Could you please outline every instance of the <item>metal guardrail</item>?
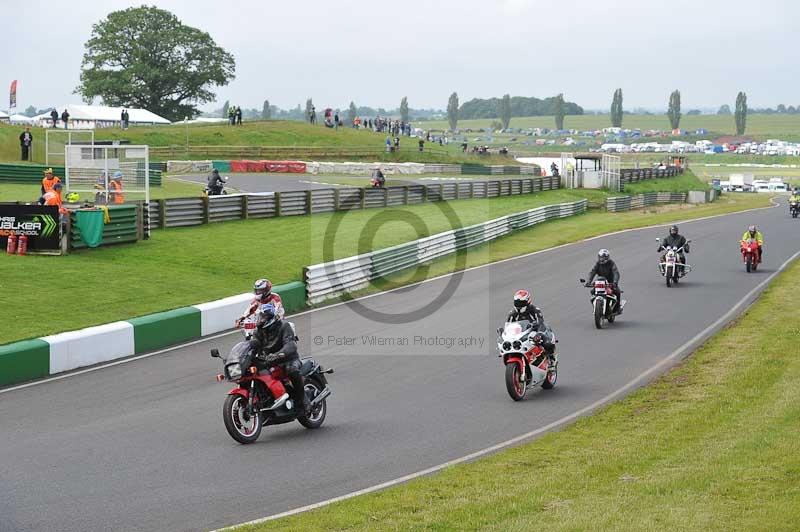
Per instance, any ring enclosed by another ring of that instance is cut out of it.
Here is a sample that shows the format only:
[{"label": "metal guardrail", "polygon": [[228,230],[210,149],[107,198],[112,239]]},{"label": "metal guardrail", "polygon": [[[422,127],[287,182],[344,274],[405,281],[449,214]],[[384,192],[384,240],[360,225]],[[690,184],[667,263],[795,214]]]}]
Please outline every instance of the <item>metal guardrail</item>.
[{"label": "metal guardrail", "polygon": [[218,196],[151,200],[149,212],[151,228],[166,228],[199,225],[241,219],[304,215],[361,209],[377,208],[461,199],[482,198],[517,195],[557,189],[559,185],[559,178],[547,177],[525,178],[475,182],[448,182],[379,188],[362,188],[348,187],[254,194],[239,194]]},{"label": "metal guardrail", "polygon": [[372,281],[400,271],[470,247],[483,244],[497,238],[548,220],[571,216],[585,212],[588,204],[587,199],[574,202],[545,206],[491,220],[478,224],[441,233],[386,249],[306,267],[304,271],[308,304],[314,304],[366,286]]},{"label": "metal guardrail", "polygon": [[622,212],[634,209],[637,209],[657,204],[670,203],[682,203],[687,201],[687,193],[683,192],[653,192],[629,196],[613,197],[607,198],[606,206],[607,212]]}]

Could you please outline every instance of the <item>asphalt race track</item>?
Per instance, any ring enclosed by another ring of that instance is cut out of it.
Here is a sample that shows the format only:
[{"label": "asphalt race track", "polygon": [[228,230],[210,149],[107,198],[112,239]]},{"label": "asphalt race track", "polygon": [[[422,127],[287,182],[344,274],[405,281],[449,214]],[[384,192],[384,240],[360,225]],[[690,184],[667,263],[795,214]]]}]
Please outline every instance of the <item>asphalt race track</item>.
[{"label": "asphalt race track", "polygon": [[[0,530],[92,531],[97,530],[204,530],[234,524],[342,495],[452,460],[536,429],[572,413],[619,389],[714,323],[800,248],[800,221],[790,219],[784,201],[780,207],[681,224],[681,232],[693,241],[689,261],[696,269],[675,288],[667,288],[656,269],[656,238],[665,235],[666,228],[630,231],[465,272],[456,287],[446,288],[451,276],[361,301],[370,311],[400,315],[395,325],[366,318],[348,306],[336,306],[295,317],[303,351],[335,369],[327,419],[321,430],[309,431],[296,423],[265,428],[258,443],[242,447],[226,434],[220,411],[230,385],[214,382],[220,361],[209,358],[208,348],[229,349],[241,336],[233,334],[144,359],[0,394]],[[505,390],[502,365],[494,354],[495,331],[509,308],[514,290],[530,287],[547,320],[560,337],[559,381],[554,391],[533,390],[523,402],[513,403]],[[619,266],[628,307],[616,323],[599,332],[593,326],[587,290],[576,281],[589,271],[599,247],[608,247]],[[765,263],[759,273],[745,274],[738,250],[738,239],[749,223],[756,223],[765,235]],[[413,311],[451,290],[445,304],[426,318]],[[387,345],[368,345],[372,338]]]},{"label": "asphalt race track", "polygon": [[[225,187],[242,192],[276,192],[319,189],[328,189],[338,187],[348,188],[335,183],[336,177],[323,175],[299,174],[272,174],[258,173],[254,174],[238,173],[233,173],[228,175],[229,180]],[[468,178],[438,178],[434,176],[416,177],[410,175],[404,176],[390,176],[390,179],[402,179],[409,184],[433,184],[441,182],[455,182],[462,180],[471,182],[479,181]],[[179,179],[203,184],[207,184],[207,175],[194,175],[175,176]],[[368,186],[371,178],[367,176],[351,176],[363,180],[363,186]],[[508,176],[498,176],[499,180]],[[516,176],[520,177],[533,177],[531,176]]]}]

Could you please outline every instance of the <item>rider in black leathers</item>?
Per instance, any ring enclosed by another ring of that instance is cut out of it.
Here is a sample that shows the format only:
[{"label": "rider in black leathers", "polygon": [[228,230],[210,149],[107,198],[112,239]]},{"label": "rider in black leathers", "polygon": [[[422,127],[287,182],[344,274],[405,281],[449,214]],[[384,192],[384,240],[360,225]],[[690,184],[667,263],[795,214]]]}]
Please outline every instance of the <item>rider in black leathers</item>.
[{"label": "rider in black leathers", "polygon": [[[596,275],[604,278],[611,283],[612,288],[619,302],[621,303],[621,291],[618,285],[620,278],[620,273],[614,261],[610,257],[610,252],[606,249],[601,249],[598,253],[598,260],[589,273],[585,285],[587,287],[593,287],[592,281]],[[620,303],[617,311],[620,315],[622,312],[622,307]]]},{"label": "rider in black leathers", "polygon": [[[664,250],[667,246],[678,248],[683,247],[683,251],[679,253],[678,252],[680,263],[685,265],[686,261],[684,253],[689,253],[689,246],[685,237],[679,234],[677,225],[670,226],[669,235],[663,239],[657,251],[660,252]],[[685,275],[685,270],[681,267],[681,276]],[[664,256],[662,255],[660,263],[664,263]]]},{"label": "rider in black leathers", "polygon": [[208,177],[208,189],[209,195],[221,195],[224,187],[225,180],[220,176],[219,172],[216,168],[211,171]]},{"label": "rider in black leathers", "polygon": [[291,395],[300,412],[307,412],[309,407],[304,388],[304,380],[300,371],[301,365],[296,343],[296,338],[292,326],[277,315],[274,307],[270,302],[259,307],[259,318],[256,329],[250,344],[255,348],[259,359],[269,366],[282,364],[285,368],[292,385]]},{"label": "rider in black leathers", "polygon": [[526,320],[531,322],[534,330],[541,334],[542,340],[542,344],[549,359],[553,361],[553,356],[555,352],[555,347],[552,330],[545,324],[541,310],[533,304],[530,294],[527,290],[518,290],[514,296],[514,307],[509,313],[506,320],[508,322],[513,322]]}]

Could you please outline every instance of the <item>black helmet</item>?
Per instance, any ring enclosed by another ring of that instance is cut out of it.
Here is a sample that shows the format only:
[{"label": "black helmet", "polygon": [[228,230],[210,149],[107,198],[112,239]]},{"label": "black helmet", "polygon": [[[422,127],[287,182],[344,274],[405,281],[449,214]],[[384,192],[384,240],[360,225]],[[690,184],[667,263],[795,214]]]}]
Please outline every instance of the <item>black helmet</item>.
[{"label": "black helmet", "polygon": [[669,230],[670,235],[678,235],[678,229],[677,225],[672,225]]}]

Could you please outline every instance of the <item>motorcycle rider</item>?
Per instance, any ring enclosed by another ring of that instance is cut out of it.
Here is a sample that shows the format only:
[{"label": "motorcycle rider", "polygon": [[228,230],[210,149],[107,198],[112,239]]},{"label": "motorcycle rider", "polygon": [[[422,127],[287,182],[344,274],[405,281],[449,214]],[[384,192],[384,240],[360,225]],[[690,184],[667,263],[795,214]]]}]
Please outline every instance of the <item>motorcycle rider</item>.
[{"label": "motorcycle rider", "polygon": [[552,363],[554,359],[555,347],[552,330],[545,324],[541,310],[533,304],[532,297],[529,291],[523,289],[515,292],[513,302],[513,307],[507,317],[506,322],[513,322],[526,320],[531,322],[534,330],[541,335],[542,340],[542,344],[548,357],[549,362]]},{"label": "motorcycle rider", "polygon": [[271,303],[275,308],[276,312],[282,320],[285,313],[280,296],[276,293],[272,293],[272,283],[267,279],[262,278],[255,281],[254,286],[254,293],[255,297],[244,313],[235,322],[234,328],[239,328],[244,320],[255,313],[261,304]]},{"label": "motorcycle rider", "polygon": [[372,172],[371,179],[374,187],[376,185],[379,187],[383,187],[385,183],[385,177],[383,173],[380,168],[375,168]]},{"label": "motorcycle rider", "polygon": [[598,252],[598,260],[589,273],[584,287],[593,287],[592,283],[595,276],[604,277],[611,285],[613,291],[619,302],[617,309],[617,314],[622,314],[621,295],[622,292],[618,285],[620,276],[617,266],[614,261],[610,258],[610,252],[606,249],[600,249]]},{"label": "motorcycle rider", "polygon": [[747,230],[742,237],[741,242],[744,243],[751,239],[755,240],[758,244],[759,258],[758,262],[761,263],[763,258],[763,236],[761,232],[757,230],[756,225],[750,225]]},{"label": "motorcycle rider", "polygon": [[[678,227],[675,225],[671,225],[668,236],[663,239],[657,251],[659,252],[663,251],[666,247],[673,247],[677,249],[683,247],[682,251],[678,253],[680,264],[685,265],[686,261],[684,253],[689,253],[689,245],[685,237],[679,234]],[[680,271],[681,278],[685,275],[685,270],[681,266]],[[665,255],[662,255],[660,262],[664,263],[665,259]]]},{"label": "motorcycle rider", "polygon": [[214,168],[208,176],[208,187],[209,195],[221,195],[223,191],[224,185],[226,179],[222,178],[219,173],[218,169]]},{"label": "motorcycle rider", "polygon": [[789,199],[790,209],[790,213],[792,209],[791,204],[795,202],[795,208],[800,208],[800,191],[796,186],[793,190],[792,194]]},{"label": "motorcycle rider", "polygon": [[300,370],[301,364],[296,343],[296,337],[292,326],[281,318],[272,302],[260,305],[256,330],[251,341],[251,346],[257,351],[257,356],[269,366],[283,365],[292,384],[291,396],[297,407],[297,412],[306,413],[309,409],[309,404],[305,395],[304,380]]}]

